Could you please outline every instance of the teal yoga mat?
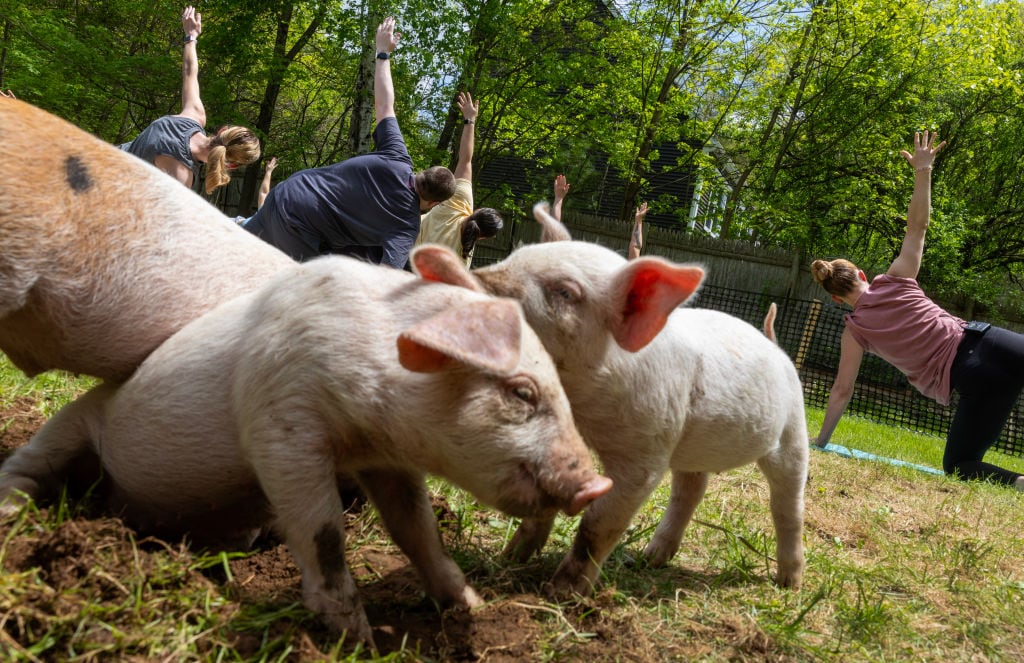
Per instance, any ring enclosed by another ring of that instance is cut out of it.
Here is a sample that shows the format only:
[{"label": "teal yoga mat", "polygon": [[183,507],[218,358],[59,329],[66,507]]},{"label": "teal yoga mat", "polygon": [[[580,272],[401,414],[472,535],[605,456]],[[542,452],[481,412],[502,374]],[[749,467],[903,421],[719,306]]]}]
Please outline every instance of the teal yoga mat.
[{"label": "teal yoga mat", "polygon": [[824,448],[814,445],[810,445],[812,449],[816,449],[820,451],[835,453],[844,457],[871,461],[882,462],[893,465],[907,467],[924,472],[932,474],[943,475],[943,471],[939,469],[895,459],[880,456],[855,449],[851,449],[844,446],[828,443]]}]

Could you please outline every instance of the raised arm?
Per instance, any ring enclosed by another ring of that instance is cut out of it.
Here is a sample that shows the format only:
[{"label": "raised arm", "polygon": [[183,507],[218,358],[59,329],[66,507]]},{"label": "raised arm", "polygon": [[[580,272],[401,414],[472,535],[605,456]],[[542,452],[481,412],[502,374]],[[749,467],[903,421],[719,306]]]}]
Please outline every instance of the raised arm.
[{"label": "raised arm", "polygon": [[555,178],[554,185],[554,199],[551,208],[551,214],[556,220],[561,221],[562,206],[565,198],[570,189],[571,185],[566,180],[564,174],[560,174]]},{"label": "raised arm", "polygon": [[374,91],[376,122],[380,122],[386,118],[395,116],[394,105],[395,96],[391,74],[390,61],[389,57],[396,47],[400,38],[400,33],[394,32],[395,22],[394,17],[388,17],[378,27],[375,40],[376,50],[374,84]]},{"label": "raised arm", "polygon": [[453,175],[457,178],[472,180],[472,159],[474,150],[475,130],[475,121],[478,114],[479,103],[474,101],[468,92],[459,92],[457,103],[463,116],[463,128],[460,143],[458,161]]},{"label": "raised arm", "polygon": [[810,441],[820,447],[825,447],[844,412],[852,396],[857,376],[864,352],[848,329],[844,329],[841,339],[841,353],[838,371],[831,390],[822,425],[818,436]]},{"label": "raised arm", "polygon": [[911,278],[916,278],[919,271],[924,248],[925,236],[929,222],[931,201],[930,191],[932,166],[936,155],[945,145],[945,141],[935,145],[937,134],[926,131],[915,133],[913,155],[905,150],[900,152],[915,171],[914,176],[914,188],[907,214],[907,232],[899,255],[886,272],[890,275]]},{"label": "raised arm", "polygon": [[277,160],[276,156],[270,158],[265,167],[265,173],[260,186],[258,194],[258,209],[262,207],[269,192],[271,187],[272,177],[272,173],[277,164]]},{"label": "raised arm", "polygon": [[643,243],[643,220],[648,210],[648,205],[644,201],[636,210],[634,220],[634,224],[631,235],[628,251],[628,259],[631,260],[640,256]]},{"label": "raised arm", "polygon": [[201,16],[192,6],[187,6],[182,15],[182,27],[184,35],[182,62],[182,106],[181,115],[195,119],[200,125],[205,126],[206,122],[205,110],[201,100],[198,79],[198,67],[197,40],[202,31]]}]

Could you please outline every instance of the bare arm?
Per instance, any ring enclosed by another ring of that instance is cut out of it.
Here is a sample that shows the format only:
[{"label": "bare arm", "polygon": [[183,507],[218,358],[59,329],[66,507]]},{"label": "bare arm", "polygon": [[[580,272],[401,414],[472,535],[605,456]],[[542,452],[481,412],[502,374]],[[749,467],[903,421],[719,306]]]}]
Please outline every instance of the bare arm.
[{"label": "bare arm", "polygon": [[192,6],[187,6],[182,15],[182,26],[185,38],[189,40],[184,43],[182,59],[182,108],[181,115],[195,119],[200,125],[205,126],[206,122],[205,109],[201,100],[198,79],[198,67],[197,40],[202,31],[201,16]]},{"label": "bare arm", "polygon": [[560,174],[555,178],[554,187],[554,200],[551,209],[551,214],[556,220],[561,221],[562,207],[563,202],[571,186],[566,180],[564,174]]},{"label": "bare arm", "polygon": [[844,329],[841,339],[841,353],[838,371],[831,390],[829,399],[820,432],[816,438],[811,439],[812,443],[820,447],[826,446],[845,410],[852,396],[858,372],[863,356],[863,349],[856,341],[848,329]]},{"label": "bare arm", "polygon": [[264,177],[263,177],[258,194],[258,209],[262,207],[271,187],[272,177],[272,173],[277,164],[277,157],[271,157],[266,166]]},{"label": "bare arm", "polygon": [[[391,74],[390,59],[383,59],[378,56],[375,60],[374,91],[376,122],[378,123],[389,117],[395,117],[394,104],[395,95]],[[400,38],[400,33],[394,33],[395,21],[393,17],[388,17],[378,27],[375,41],[377,55],[384,53],[389,55],[394,51]]]},{"label": "bare arm", "polygon": [[914,188],[907,214],[907,230],[899,256],[894,260],[887,272],[890,275],[911,278],[916,278],[919,271],[924,248],[925,237],[929,221],[931,201],[931,171],[935,156],[945,144],[945,140],[934,146],[937,135],[926,131],[922,133],[915,133],[914,150],[913,155],[904,150],[900,152],[915,170],[914,179]]},{"label": "bare arm", "polygon": [[472,180],[472,159],[474,150],[475,132],[475,122],[479,108],[479,102],[474,102],[469,92],[461,93],[460,91],[457,102],[464,119],[463,129],[460,141],[459,155],[454,174],[456,178]]},{"label": "bare arm", "polygon": [[628,259],[632,260],[640,256],[643,244],[643,220],[648,210],[648,205],[644,201],[636,210],[634,220],[634,224],[631,235],[628,251]]}]

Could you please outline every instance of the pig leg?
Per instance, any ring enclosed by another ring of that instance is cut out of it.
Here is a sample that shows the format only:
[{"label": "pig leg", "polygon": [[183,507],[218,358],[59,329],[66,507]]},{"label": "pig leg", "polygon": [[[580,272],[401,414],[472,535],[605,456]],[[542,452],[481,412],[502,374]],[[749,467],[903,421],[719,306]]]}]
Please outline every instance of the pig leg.
[{"label": "pig leg", "polygon": [[[789,432],[797,426],[791,426],[784,434],[784,443],[777,449],[757,461],[769,484],[771,512],[776,531],[778,570],[776,581],[780,586],[798,588],[801,582],[805,564],[802,539],[804,505],[803,495],[807,474],[807,453],[806,432],[801,428],[794,433]],[[793,439],[786,443],[787,436]]]},{"label": "pig leg", "polygon": [[423,477],[395,470],[391,471],[367,471],[358,473],[360,481],[377,508],[386,528],[394,541],[417,569],[428,595],[442,606],[459,606],[476,607],[484,602],[467,583],[463,573],[443,548],[437,525]]},{"label": "pig leg", "polygon": [[361,641],[373,646],[372,632],[344,555],[344,510],[337,488],[334,456],[331,452],[329,437],[322,423],[310,417],[308,412],[295,407],[295,414],[278,412],[266,417],[267,409],[254,419],[248,432],[243,432],[243,443],[262,487],[275,512],[278,525],[302,573],[303,600],[306,607],[321,616],[327,625],[339,633],[345,632],[352,641]]},{"label": "pig leg", "polygon": [[670,500],[652,539],[644,551],[644,555],[651,566],[658,567],[664,566],[675,554],[678,550],[683,533],[705,493],[708,483],[708,472],[691,472],[673,471]]},{"label": "pig leg", "polygon": [[98,442],[98,434],[101,429],[103,412],[106,402],[115,392],[115,388],[105,384],[101,384],[59,410],[32,438],[27,444],[17,450],[0,467],[0,514],[9,515],[19,508],[20,499],[14,496],[14,491],[21,491],[31,498],[36,499],[52,492],[64,482],[76,461],[86,455],[95,453],[93,444]]},{"label": "pig leg", "polygon": [[538,517],[536,518],[524,518],[503,552],[504,556],[518,563],[524,563],[534,554],[540,551],[548,539],[554,523],[554,518]]},{"label": "pig leg", "polygon": [[646,459],[605,453],[600,457],[607,475],[614,482],[610,491],[590,504],[584,512],[573,547],[560,564],[550,585],[550,592],[559,598],[570,594],[588,595],[592,592],[602,564],[627,528],[634,514],[657,486],[668,466],[667,458]]}]

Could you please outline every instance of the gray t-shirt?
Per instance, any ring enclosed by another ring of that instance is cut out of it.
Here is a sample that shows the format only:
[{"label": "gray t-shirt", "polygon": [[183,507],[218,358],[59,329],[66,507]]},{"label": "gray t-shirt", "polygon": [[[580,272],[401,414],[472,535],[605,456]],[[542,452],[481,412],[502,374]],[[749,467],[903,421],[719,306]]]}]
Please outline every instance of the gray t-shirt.
[{"label": "gray t-shirt", "polygon": [[193,157],[190,146],[190,140],[193,135],[204,131],[203,127],[192,118],[167,115],[155,120],[132,141],[117,146],[123,150],[153,164],[157,156],[166,155],[183,163],[193,172],[194,178],[198,178],[200,166]]}]

